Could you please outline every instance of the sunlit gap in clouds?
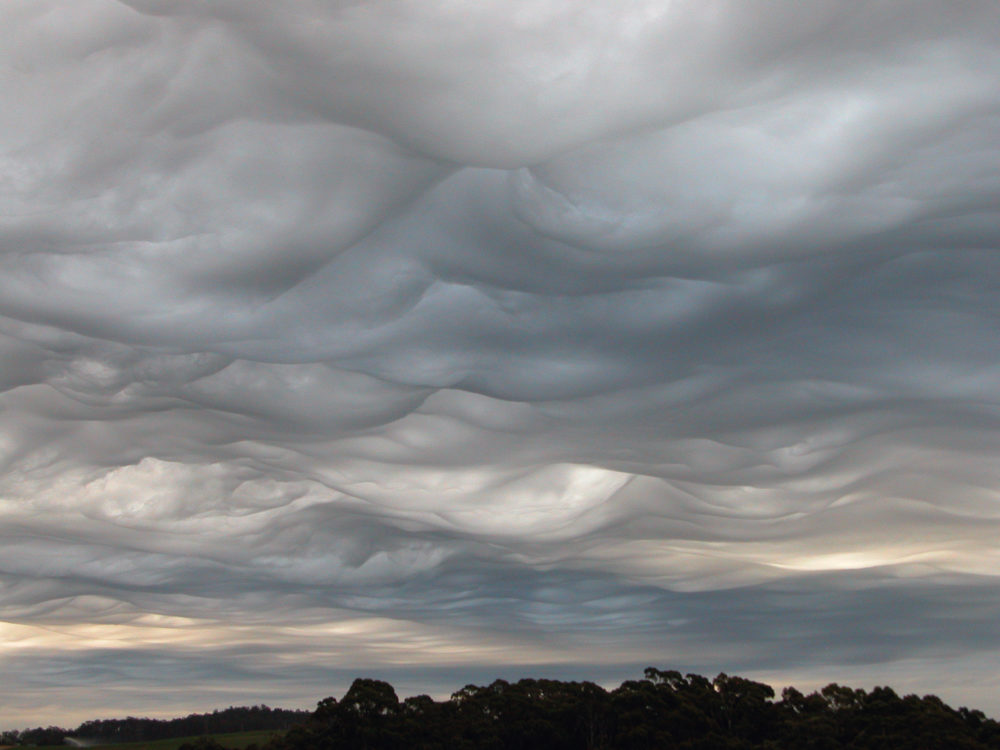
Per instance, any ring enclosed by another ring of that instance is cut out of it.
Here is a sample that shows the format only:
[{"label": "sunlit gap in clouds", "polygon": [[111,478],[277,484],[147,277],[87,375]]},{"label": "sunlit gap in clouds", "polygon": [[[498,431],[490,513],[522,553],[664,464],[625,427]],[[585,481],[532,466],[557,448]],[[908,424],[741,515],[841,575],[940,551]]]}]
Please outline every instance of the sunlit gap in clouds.
[{"label": "sunlit gap in clouds", "polygon": [[468,682],[530,675],[621,681],[649,665],[708,673],[741,671],[800,684],[885,681],[997,711],[995,678],[982,667],[997,662],[998,315],[1000,168],[1000,7],[995,3],[772,1],[766,14],[738,2],[439,2],[267,3],[256,0],[6,0],[0,18],[12,41],[0,53],[0,135],[0,667],[0,726],[66,722],[103,715],[177,714],[241,702],[308,706],[365,673],[392,678],[401,692],[446,694]]}]

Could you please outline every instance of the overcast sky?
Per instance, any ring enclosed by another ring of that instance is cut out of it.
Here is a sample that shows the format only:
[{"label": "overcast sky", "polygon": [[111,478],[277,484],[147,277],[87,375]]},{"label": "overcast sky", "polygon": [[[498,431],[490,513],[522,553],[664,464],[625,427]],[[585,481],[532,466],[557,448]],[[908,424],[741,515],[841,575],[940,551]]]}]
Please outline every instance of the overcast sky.
[{"label": "overcast sky", "polygon": [[0,6],[0,649],[0,728],[107,716],[174,715],[246,702],[308,707],[362,675],[390,679],[401,694],[448,694],[468,682],[539,675],[618,682],[651,665],[712,675],[727,670],[780,684],[885,684],[1000,713],[1000,7],[996,0],[477,0],[5,0]]}]

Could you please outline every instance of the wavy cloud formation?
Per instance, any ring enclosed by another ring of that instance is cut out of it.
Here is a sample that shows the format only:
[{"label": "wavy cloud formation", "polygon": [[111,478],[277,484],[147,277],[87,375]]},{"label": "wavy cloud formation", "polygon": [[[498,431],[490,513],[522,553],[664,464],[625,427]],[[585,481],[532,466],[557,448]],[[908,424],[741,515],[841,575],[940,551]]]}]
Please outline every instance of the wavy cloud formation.
[{"label": "wavy cloud formation", "polygon": [[649,663],[707,672],[745,670],[777,680],[885,680],[1000,711],[982,665],[997,663],[1000,400],[1000,7],[995,3],[772,1],[767,12],[730,0],[569,3],[563,0],[322,2],[311,0],[7,0],[0,16],[13,41],[0,50],[0,204],[0,664],[10,679],[0,693],[0,721],[15,726],[129,712],[172,714],[240,700],[306,705],[360,673],[386,675],[405,691],[442,690],[520,670],[621,679]]}]

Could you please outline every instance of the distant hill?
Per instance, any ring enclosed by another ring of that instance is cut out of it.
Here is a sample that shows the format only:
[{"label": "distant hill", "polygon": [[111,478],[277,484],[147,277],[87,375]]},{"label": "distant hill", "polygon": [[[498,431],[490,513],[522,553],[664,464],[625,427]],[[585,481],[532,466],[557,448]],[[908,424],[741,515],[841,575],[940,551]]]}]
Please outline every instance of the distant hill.
[{"label": "distant hill", "polygon": [[111,744],[148,741],[205,735],[266,730],[283,730],[310,717],[309,711],[281,709],[261,705],[246,707],[233,707],[202,714],[193,714],[180,718],[165,720],[133,717],[87,721],[72,730],[58,727],[38,728],[0,733],[0,745],[61,745],[69,737],[89,743]]}]

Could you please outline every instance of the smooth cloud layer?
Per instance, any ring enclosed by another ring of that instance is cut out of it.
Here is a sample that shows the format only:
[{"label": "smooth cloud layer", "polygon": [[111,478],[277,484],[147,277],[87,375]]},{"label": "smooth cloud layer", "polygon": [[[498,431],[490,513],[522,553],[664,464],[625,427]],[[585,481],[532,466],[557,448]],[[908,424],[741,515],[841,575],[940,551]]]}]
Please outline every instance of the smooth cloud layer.
[{"label": "smooth cloud layer", "polygon": [[[770,3],[767,15],[736,2],[491,2],[311,2],[11,0],[0,11],[13,41],[0,52],[0,192],[0,660],[9,679],[0,720],[13,726],[114,713],[193,710],[237,700],[308,703],[358,673],[381,673],[411,691],[444,690],[518,669],[621,678],[649,662],[707,672],[743,670],[806,683],[843,667],[846,682],[899,673],[902,684],[990,707],[994,692],[977,668],[996,659],[1000,389],[997,328],[1000,231],[1000,10],[994,2]],[[962,674],[984,686],[963,690]]]}]

